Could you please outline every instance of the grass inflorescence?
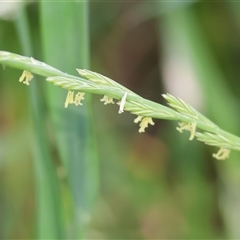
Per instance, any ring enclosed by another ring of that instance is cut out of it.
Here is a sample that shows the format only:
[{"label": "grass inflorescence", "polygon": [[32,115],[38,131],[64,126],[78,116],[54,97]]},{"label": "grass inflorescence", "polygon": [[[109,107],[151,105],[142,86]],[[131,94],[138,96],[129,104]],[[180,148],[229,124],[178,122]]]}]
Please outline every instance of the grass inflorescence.
[{"label": "grass inflorescence", "polygon": [[4,51],[0,51],[0,63],[7,66],[23,70],[23,74],[19,80],[28,85],[32,77],[31,73],[40,75],[46,77],[46,81],[65,89],[68,91],[65,103],[65,108],[69,104],[82,105],[82,101],[84,100],[84,94],[87,93],[103,95],[101,101],[105,104],[113,104],[115,103],[114,99],[118,100],[119,109],[118,113],[123,113],[124,111],[128,111],[138,116],[134,121],[136,123],[140,122],[139,132],[144,132],[146,127],[154,124],[152,118],[171,120],[179,121],[179,125],[176,129],[180,132],[186,130],[190,132],[190,140],[196,139],[210,145],[219,147],[219,151],[212,156],[219,160],[228,158],[231,150],[236,150],[240,151],[240,138],[223,130],[213,122],[180,99],[168,94],[163,94],[170,107],[159,104],[143,98],[115,81],[98,73],[83,69],[77,69],[77,71],[80,75],[80,78],[63,72],[42,62],[36,60],[32,58],[22,56],[12,53]]}]

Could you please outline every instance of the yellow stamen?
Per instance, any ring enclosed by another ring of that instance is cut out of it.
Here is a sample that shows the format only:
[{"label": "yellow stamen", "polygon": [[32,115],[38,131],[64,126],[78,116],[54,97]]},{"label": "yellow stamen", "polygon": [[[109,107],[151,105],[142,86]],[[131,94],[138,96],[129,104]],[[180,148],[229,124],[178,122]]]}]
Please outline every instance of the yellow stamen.
[{"label": "yellow stamen", "polygon": [[81,100],[84,100],[84,97],[85,93],[79,92],[75,95],[75,101],[74,102],[76,106],[80,105],[84,105],[81,103]]},{"label": "yellow stamen", "polygon": [[182,122],[180,123],[179,124],[180,127],[175,128],[180,132],[182,133],[184,129],[185,130],[190,131],[191,135],[190,133],[190,137],[189,140],[193,140],[195,135],[196,129],[196,122],[191,123],[187,123],[187,124]]},{"label": "yellow stamen", "polygon": [[102,102],[104,102],[104,105],[110,104],[114,104],[113,98],[109,97],[105,95],[104,96],[102,99],[99,100]]},{"label": "yellow stamen", "polygon": [[138,116],[135,120],[134,118],[134,123],[137,123],[142,121],[143,116]]},{"label": "yellow stamen", "polygon": [[139,116],[133,121],[136,123],[140,122],[139,134],[140,133],[145,132],[145,128],[149,127],[148,126],[148,124],[154,125],[154,123],[151,117],[147,117]]},{"label": "yellow stamen", "polygon": [[69,104],[75,103],[74,100],[74,91],[68,91],[67,97],[65,103],[65,108],[67,108]]},{"label": "yellow stamen", "polygon": [[228,158],[230,154],[230,150],[226,148],[221,147],[218,151],[218,152],[213,154],[213,157],[219,160],[224,160]]},{"label": "yellow stamen", "polygon": [[29,71],[25,70],[24,70],[19,80],[19,82],[23,82],[23,84],[29,85],[29,83],[33,77],[33,76]]}]

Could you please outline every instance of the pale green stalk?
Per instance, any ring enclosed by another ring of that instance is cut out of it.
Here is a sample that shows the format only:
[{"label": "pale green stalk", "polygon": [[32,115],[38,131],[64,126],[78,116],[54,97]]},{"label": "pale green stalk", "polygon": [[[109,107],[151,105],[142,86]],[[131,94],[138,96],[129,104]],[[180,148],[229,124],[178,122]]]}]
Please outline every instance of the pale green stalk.
[{"label": "pale green stalk", "polygon": [[[64,217],[66,222],[65,237],[69,239],[84,239],[94,207],[95,200],[98,194],[99,176],[98,156],[97,149],[95,145],[94,126],[92,123],[91,108],[91,95],[86,96],[84,104],[81,108],[71,108],[67,110],[63,109],[60,100],[65,98],[65,91],[55,87],[51,84],[47,84],[46,91],[48,102],[49,115],[52,125],[54,136],[54,140],[59,158],[66,174],[71,199],[67,199],[65,194],[63,196],[64,206],[70,203],[71,209],[63,211],[67,213]],[[88,13],[89,2],[86,0],[81,2],[73,1],[59,1],[58,3],[50,1],[40,1],[40,17],[42,54],[44,61],[55,66],[65,72],[75,74],[75,69],[71,66],[78,66],[82,68],[89,68],[90,60],[89,18]],[[56,47],[56,38],[58,42]]]},{"label": "pale green stalk", "polygon": [[[50,152],[45,123],[44,105],[42,96],[38,89],[41,84],[37,80],[29,87],[29,94],[30,106],[35,135],[33,146],[35,178],[36,191],[35,189],[36,201],[36,232],[35,237],[36,239],[51,238],[62,238],[63,234],[63,231],[61,219],[59,199],[60,199],[59,184]],[[32,47],[29,23],[27,17],[26,7],[21,3],[15,23],[23,53],[28,54],[32,54]]]},{"label": "pale green stalk", "polygon": [[[195,137],[199,140],[205,142],[206,144],[216,146],[221,148],[220,153],[213,156],[219,159],[224,159],[228,157],[229,153],[229,149],[240,151],[240,138],[221,129],[214,123],[178,98],[174,97],[169,94],[162,94],[172,108],[161,105],[143,98],[109,78],[97,73],[92,72],[88,70],[81,70],[77,69],[81,77],[72,76],[48,65],[34,59],[3,51],[0,51],[0,61],[4,66],[8,66],[31,72],[42,76],[47,77],[47,81],[68,90],[86,93],[91,93],[95,94],[106,95],[107,97],[120,100],[124,105],[124,110],[126,110],[141,117],[139,121],[144,121],[144,118],[148,118],[150,125],[150,118],[154,118],[180,121],[180,125],[177,129],[181,132],[186,129],[191,132],[190,141]],[[197,132],[196,129],[201,129],[203,132]],[[124,96],[126,97],[124,102]]]}]

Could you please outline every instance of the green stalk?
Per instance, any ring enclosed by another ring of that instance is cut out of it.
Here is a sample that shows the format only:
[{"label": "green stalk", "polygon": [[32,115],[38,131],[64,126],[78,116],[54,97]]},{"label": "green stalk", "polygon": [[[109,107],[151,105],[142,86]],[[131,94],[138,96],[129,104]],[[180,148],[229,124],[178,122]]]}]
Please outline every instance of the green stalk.
[{"label": "green stalk", "polygon": [[[34,81],[29,88],[29,97],[30,107],[35,135],[34,152],[33,150],[36,184],[36,206],[37,234],[36,238],[39,239],[47,238],[56,239],[62,238],[62,228],[60,220],[60,210],[59,201],[60,197],[59,192],[59,188],[56,175],[53,164],[52,158],[50,152],[45,123],[44,116],[43,98],[38,90],[41,83],[38,81]],[[33,55],[30,33],[29,32],[29,26],[25,8],[22,4],[18,12],[18,16],[15,22],[21,45],[24,54],[29,56]]]},{"label": "green stalk", "polygon": [[[94,145],[94,137],[91,123],[90,100],[90,96],[86,99],[88,103],[79,109],[70,107],[66,111],[62,107],[66,92],[48,84],[47,88],[52,121],[55,135],[57,148],[66,173],[72,198],[72,214],[67,235],[70,238],[83,238],[90,218],[94,200],[97,194],[98,186],[98,165],[96,149]],[[65,1],[56,3],[52,2],[41,1],[41,21],[44,59],[54,65],[66,72],[74,72],[73,66],[77,66],[83,68],[89,68],[89,42],[88,9],[88,1],[81,2]],[[49,68],[44,75],[48,77],[50,72],[54,72],[55,76],[69,76],[55,69]]]},{"label": "green stalk", "polygon": [[[165,21],[168,30],[168,34],[171,34],[171,38],[175,40],[180,50],[184,49],[184,53],[189,57],[193,69],[198,77],[200,87],[202,88],[202,93],[206,108],[209,114],[214,121],[219,123],[223,127],[235,133],[239,132],[239,121],[238,110],[229,87],[220,67],[211,49],[207,38],[202,27],[202,23],[194,9],[188,8],[184,8],[179,11],[174,12],[168,15]],[[235,223],[239,221],[239,217],[237,216],[235,211],[238,207],[239,201],[240,199],[238,194],[240,181],[239,174],[239,153],[233,153],[230,160],[224,164],[217,165],[218,173],[220,177],[220,201],[228,237],[232,239],[238,237],[240,233],[239,228]],[[207,143],[208,144],[216,146],[224,145],[228,141],[230,145],[233,140],[236,144],[236,150],[239,150],[239,140],[232,135],[228,136],[229,133],[220,130],[213,134],[204,133],[205,136],[197,135],[202,141],[204,137]]]}]

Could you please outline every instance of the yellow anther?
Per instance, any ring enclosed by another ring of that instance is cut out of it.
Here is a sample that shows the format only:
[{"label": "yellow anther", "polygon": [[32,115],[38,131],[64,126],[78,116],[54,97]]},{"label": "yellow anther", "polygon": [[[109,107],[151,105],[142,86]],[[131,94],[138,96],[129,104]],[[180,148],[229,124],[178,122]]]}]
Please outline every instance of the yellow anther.
[{"label": "yellow anther", "polygon": [[68,92],[65,103],[65,108],[67,108],[69,104],[75,103],[74,100],[74,91],[68,91]]},{"label": "yellow anther", "polygon": [[218,151],[218,152],[213,154],[213,157],[219,160],[224,160],[228,158],[230,154],[230,150],[226,148],[221,147]]},{"label": "yellow anther", "polygon": [[136,123],[140,122],[139,134],[140,133],[145,132],[145,128],[149,127],[148,126],[148,124],[154,125],[154,123],[151,117],[147,117],[139,116],[133,121]]},{"label": "yellow anther", "polygon": [[84,98],[85,93],[79,92],[75,95],[75,101],[74,102],[76,106],[80,105],[84,105],[80,102],[85,99]]},{"label": "yellow anther", "polygon": [[142,121],[143,116],[138,116],[135,120],[134,118],[134,123],[137,123]]},{"label": "yellow anther", "polygon": [[102,99],[99,100],[102,102],[104,102],[104,105],[110,104],[114,104],[113,98],[109,97],[105,95],[104,96]]},{"label": "yellow anther", "polygon": [[29,85],[29,83],[33,77],[33,76],[29,71],[25,70],[24,70],[20,78],[19,77],[19,82],[23,82],[23,84]]},{"label": "yellow anther", "polygon": [[144,117],[141,122],[140,125],[139,133],[140,131],[140,133],[145,132],[145,128],[149,127],[148,126],[148,124],[154,125],[154,122],[153,122],[151,117]]},{"label": "yellow anther", "polygon": [[190,131],[191,134],[190,135],[189,140],[193,140],[195,135],[196,129],[196,122],[190,123],[185,123],[181,122],[180,124],[179,122],[179,127],[176,128],[178,131],[182,133],[184,129],[185,130]]}]

